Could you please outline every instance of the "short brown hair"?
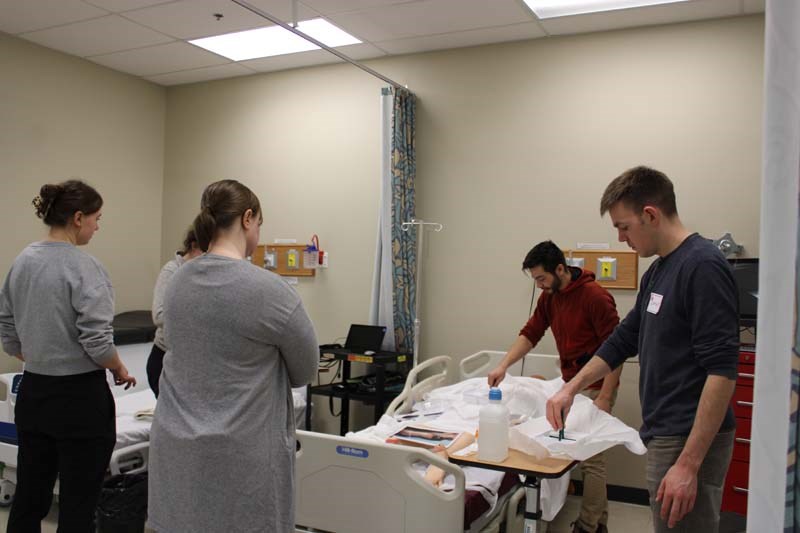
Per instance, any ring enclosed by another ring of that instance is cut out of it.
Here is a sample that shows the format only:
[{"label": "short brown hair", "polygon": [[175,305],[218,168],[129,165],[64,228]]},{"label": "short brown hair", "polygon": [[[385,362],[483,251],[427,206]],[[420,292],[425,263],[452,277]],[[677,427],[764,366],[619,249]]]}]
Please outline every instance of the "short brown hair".
[{"label": "short brown hair", "polygon": [[99,211],[103,205],[103,200],[101,196],[94,188],[79,180],[68,180],[57,184],[46,184],[41,187],[39,194],[32,201],[37,216],[47,225],[53,227],[65,227],[75,213],[79,211],[88,215]]},{"label": "short brown hair", "polygon": [[203,252],[207,252],[211,241],[215,238],[220,230],[229,228],[240,219],[249,208],[255,217],[260,214],[260,202],[256,195],[246,186],[235,180],[228,179],[215,182],[206,187],[201,198],[201,210],[194,222],[193,227],[199,247]]},{"label": "short brown hair", "polygon": [[640,214],[646,205],[652,205],[659,208],[668,218],[677,214],[676,202],[673,184],[664,173],[646,166],[638,166],[627,170],[611,182],[606,188],[600,203],[600,212],[601,216],[610,210],[612,206],[620,202]]}]

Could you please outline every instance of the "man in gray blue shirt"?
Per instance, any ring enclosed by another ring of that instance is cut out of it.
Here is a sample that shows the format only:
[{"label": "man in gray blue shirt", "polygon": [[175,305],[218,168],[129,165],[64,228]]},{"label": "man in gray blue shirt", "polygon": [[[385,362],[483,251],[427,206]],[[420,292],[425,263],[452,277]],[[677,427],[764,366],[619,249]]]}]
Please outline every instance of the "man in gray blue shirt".
[{"label": "man in gray blue shirt", "polygon": [[547,417],[554,428],[561,428],[577,392],[622,364],[626,358],[640,354],[640,397],[643,421],[641,436],[648,446],[647,478],[655,531],[717,532],[722,489],[732,453],[735,421],[729,404],[734,391],[739,347],[737,293],[730,266],[720,252],[707,240],[685,228],[678,216],[672,182],[663,173],[641,165],[627,171],[610,183],[601,199],[601,214],[608,212],[621,242],[625,242],[642,257],[659,256],[643,276],[635,306],[580,373],[547,402]]}]

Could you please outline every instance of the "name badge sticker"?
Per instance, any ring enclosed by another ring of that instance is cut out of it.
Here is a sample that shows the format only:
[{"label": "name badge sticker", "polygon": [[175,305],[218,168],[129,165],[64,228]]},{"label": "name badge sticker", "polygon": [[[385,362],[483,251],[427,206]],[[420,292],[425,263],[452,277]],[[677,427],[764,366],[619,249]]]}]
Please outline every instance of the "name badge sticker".
[{"label": "name badge sticker", "polygon": [[660,309],[663,298],[663,295],[652,292],[650,295],[650,299],[647,308],[647,312],[654,314],[658,314]]}]

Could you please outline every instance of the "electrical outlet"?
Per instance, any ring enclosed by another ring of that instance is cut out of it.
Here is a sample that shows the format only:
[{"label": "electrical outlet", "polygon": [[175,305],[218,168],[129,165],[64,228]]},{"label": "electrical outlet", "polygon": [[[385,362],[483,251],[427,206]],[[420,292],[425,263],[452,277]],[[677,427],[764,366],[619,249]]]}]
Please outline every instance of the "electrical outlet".
[{"label": "electrical outlet", "polygon": [[598,281],[617,281],[617,259],[613,257],[601,257],[597,259],[596,272]]},{"label": "electrical outlet", "polygon": [[567,262],[568,266],[583,268],[584,268],[585,262],[584,258],[580,257],[573,257],[571,258],[567,258]]}]

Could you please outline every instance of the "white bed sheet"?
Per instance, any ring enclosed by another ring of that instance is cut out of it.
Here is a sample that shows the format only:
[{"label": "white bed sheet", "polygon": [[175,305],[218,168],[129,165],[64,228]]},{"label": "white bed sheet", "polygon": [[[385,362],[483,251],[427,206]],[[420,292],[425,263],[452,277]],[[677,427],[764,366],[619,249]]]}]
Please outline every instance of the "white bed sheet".
[{"label": "white bed sheet", "polygon": [[[148,441],[152,419],[148,418],[137,420],[134,415],[140,411],[154,408],[156,404],[156,399],[152,391],[148,389],[115,397],[116,407],[116,416],[117,438],[115,449],[119,449],[142,442]],[[302,427],[304,423],[306,404],[306,386],[292,389],[294,412],[297,427]]]},{"label": "white bed sheet", "polygon": [[[641,454],[647,452],[636,431],[614,417],[596,408],[591,400],[579,395],[567,419],[567,434],[577,438],[573,441],[560,441],[547,437],[552,431],[544,416],[546,400],[564,384],[561,378],[545,380],[507,375],[501,386],[504,401],[512,415],[522,416],[528,421],[510,430],[510,446],[539,457],[550,456],[583,460],[618,444],[626,446],[632,453]],[[485,376],[436,389],[426,394],[423,400],[413,407],[420,415],[419,419],[408,419],[408,415],[395,418],[384,415],[376,425],[356,433],[349,433],[347,437],[384,442],[390,436],[409,424],[423,424],[435,429],[475,433],[478,426],[478,414],[482,404],[488,402],[488,386]],[[549,521],[554,518],[565,502],[570,477],[566,475],[556,479],[543,479],[541,485],[541,507],[544,520]],[[504,473],[464,467],[467,489],[470,485],[486,487],[481,493],[492,508],[497,503],[497,492]],[[476,442],[463,452],[477,450]],[[443,486],[453,482],[445,478]],[[433,416],[424,416],[428,412]]]},{"label": "white bed sheet", "polygon": [[117,438],[115,449],[118,449],[149,440],[150,428],[152,419],[135,420],[134,414],[140,411],[154,408],[156,404],[156,399],[152,391],[148,389],[115,398],[116,404],[116,416]]}]

